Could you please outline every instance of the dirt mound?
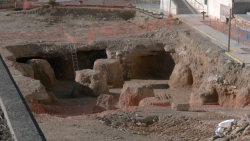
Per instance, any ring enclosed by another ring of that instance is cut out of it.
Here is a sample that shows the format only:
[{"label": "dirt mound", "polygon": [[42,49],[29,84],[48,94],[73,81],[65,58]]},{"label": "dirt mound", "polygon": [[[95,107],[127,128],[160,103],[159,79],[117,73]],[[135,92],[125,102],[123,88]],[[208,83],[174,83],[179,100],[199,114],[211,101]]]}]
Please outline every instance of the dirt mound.
[{"label": "dirt mound", "polygon": [[[112,114],[107,115],[100,118],[97,118],[103,123],[114,128],[118,129],[122,131],[130,132],[135,134],[144,135],[148,138],[156,136],[158,137],[158,140],[170,140],[181,141],[186,140],[190,141],[199,140],[207,140],[212,137],[214,128],[209,121],[207,115],[203,115],[202,118],[200,117],[190,116],[195,114],[191,113],[185,115],[183,114],[177,114],[172,111],[167,111],[169,112],[158,115],[155,109],[155,112],[150,111],[144,112],[123,112]],[[217,114],[210,113],[210,114],[216,116],[212,118],[218,118]]]},{"label": "dirt mound", "polygon": [[41,13],[41,15],[50,14],[48,15],[60,17],[64,16],[68,16],[68,15],[79,18],[80,17],[93,17],[98,19],[102,19],[104,18],[107,20],[113,20],[117,18],[124,19],[122,20],[127,20],[132,18],[135,17],[135,10],[129,9],[115,9],[113,8],[112,10],[107,8],[42,8]]}]

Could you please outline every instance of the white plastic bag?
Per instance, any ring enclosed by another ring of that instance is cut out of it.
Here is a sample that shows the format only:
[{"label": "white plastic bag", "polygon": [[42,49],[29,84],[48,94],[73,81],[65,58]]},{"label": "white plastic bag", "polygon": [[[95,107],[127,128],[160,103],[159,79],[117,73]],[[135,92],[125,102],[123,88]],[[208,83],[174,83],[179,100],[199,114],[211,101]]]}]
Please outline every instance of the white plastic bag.
[{"label": "white plastic bag", "polygon": [[214,134],[217,135],[218,135],[221,128],[221,125],[225,123],[232,123],[232,125],[237,123],[237,121],[233,119],[228,119],[230,120],[226,120],[219,123],[215,129]]}]

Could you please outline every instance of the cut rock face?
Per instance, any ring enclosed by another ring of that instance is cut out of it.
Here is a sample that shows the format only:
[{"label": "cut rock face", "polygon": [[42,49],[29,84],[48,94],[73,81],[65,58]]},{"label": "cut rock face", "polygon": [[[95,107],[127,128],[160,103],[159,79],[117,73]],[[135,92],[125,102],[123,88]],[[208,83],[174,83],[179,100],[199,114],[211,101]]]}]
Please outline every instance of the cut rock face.
[{"label": "cut rock face", "polygon": [[50,65],[46,60],[40,59],[30,59],[32,60],[28,60],[27,63],[31,65],[34,71],[34,78],[41,81],[42,84],[47,88],[53,88],[56,84],[56,80],[55,76],[54,71]]},{"label": "cut rock face", "polygon": [[157,98],[153,97],[148,97],[143,99],[139,102],[139,106],[170,106],[171,104],[169,101],[165,100],[161,100]]},{"label": "cut rock face", "polygon": [[195,105],[213,104],[217,104],[218,102],[218,95],[216,91],[214,89],[213,91],[207,92],[197,92],[191,93],[190,102],[190,104]]},{"label": "cut rock face", "polygon": [[24,76],[32,78],[34,78],[34,71],[31,65],[22,63],[18,63],[17,66],[17,68],[23,75]]},{"label": "cut rock face", "polygon": [[98,70],[103,73],[104,78],[109,86],[116,87],[122,87],[123,83],[124,83],[123,78],[123,74],[121,65],[119,60],[117,59],[98,59],[94,64],[94,70]]},{"label": "cut rock face", "polygon": [[128,106],[138,106],[140,101],[145,98],[148,97],[154,97],[153,87],[149,84],[145,83],[138,83],[133,82],[129,83],[125,83],[123,86],[123,90],[122,88],[121,93],[119,100],[119,104],[120,108],[122,108]]},{"label": "cut rock face", "polygon": [[38,81],[40,80],[35,80],[31,78],[27,77],[19,76],[21,77],[15,76],[14,79],[20,90],[24,97],[26,101],[30,103],[35,102],[38,100],[45,100],[49,99],[49,96],[46,91],[44,86]]},{"label": "cut rock face", "polygon": [[101,94],[98,98],[97,102],[97,106],[98,106],[105,109],[106,110],[113,110],[114,108],[114,97],[111,95],[105,94]]},{"label": "cut rock face", "polygon": [[103,93],[109,93],[108,85],[103,76],[100,72],[101,71],[96,70],[84,69],[85,70],[76,71],[76,76],[75,80],[77,84],[76,85],[76,91],[75,96],[82,94],[85,95],[94,96],[98,96]]},{"label": "cut rock face", "polygon": [[190,69],[186,63],[181,62],[176,65],[175,66],[173,72],[170,77],[169,82],[170,89],[171,88],[181,88],[191,86],[193,82],[191,70]]}]

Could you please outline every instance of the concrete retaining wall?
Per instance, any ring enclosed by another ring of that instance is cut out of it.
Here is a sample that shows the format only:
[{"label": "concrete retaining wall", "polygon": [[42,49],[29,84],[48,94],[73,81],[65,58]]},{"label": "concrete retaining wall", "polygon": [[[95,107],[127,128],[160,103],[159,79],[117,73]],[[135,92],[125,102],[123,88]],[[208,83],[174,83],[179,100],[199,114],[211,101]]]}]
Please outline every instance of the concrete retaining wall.
[{"label": "concrete retaining wall", "polygon": [[241,29],[250,31],[250,21],[246,19],[245,19],[238,15],[234,15],[235,17],[232,21],[232,25],[235,25]]},{"label": "concrete retaining wall", "polygon": [[1,54],[0,57],[0,104],[2,109],[4,113],[5,118],[7,119],[7,123],[13,136],[16,141],[46,141],[46,139],[41,130],[34,117],[29,108],[20,91],[13,79],[4,61],[3,60]]}]

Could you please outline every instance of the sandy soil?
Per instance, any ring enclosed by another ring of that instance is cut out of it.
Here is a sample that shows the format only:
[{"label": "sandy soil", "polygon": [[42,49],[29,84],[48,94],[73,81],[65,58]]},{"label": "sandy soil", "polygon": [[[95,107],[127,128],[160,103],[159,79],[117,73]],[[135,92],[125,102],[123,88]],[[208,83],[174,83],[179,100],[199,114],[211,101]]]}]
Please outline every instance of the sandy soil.
[{"label": "sandy soil", "polygon": [[[153,116],[157,116],[161,119],[150,126],[144,127],[124,127],[120,126],[116,127],[104,124],[99,120],[94,118],[102,117],[107,114],[107,112],[100,114],[65,118],[53,117],[46,115],[40,115],[36,116],[36,118],[45,135],[49,141],[76,141],[80,140],[97,141],[104,140],[111,141],[109,140],[140,141],[144,140],[151,141],[155,140],[168,141],[205,141],[212,137],[214,129],[218,123],[224,120],[229,119],[239,119],[240,117],[227,115],[229,113],[234,114],[233,111],[225,113],[225,112],[218,113],[216,110],[212,111],[202,112],[179,112],[168,109],[154,109],[152,110],[147,110],[143,111],[139,110],[136,112],[129,112],[133,115],[137,114],[143,117]],[[109,113],[113,112],[113,115],[119,115],[122,122],[122,118],[128,113],[120,111],[109,111]]]}]

